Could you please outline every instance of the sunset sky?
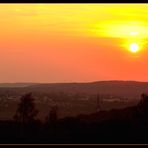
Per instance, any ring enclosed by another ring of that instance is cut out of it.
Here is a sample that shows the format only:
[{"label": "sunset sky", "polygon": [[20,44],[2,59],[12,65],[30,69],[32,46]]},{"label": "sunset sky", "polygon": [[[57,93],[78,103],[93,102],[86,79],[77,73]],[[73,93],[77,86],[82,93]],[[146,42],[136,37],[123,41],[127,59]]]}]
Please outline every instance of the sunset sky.
[{"label": "sunset sky", "polygon": [[0,4],[0,82],[85,82],[105,80],[125,80],[148,81],[148,39],[147,41],[148,33],[148,4],[103,4],[96,4]]}]

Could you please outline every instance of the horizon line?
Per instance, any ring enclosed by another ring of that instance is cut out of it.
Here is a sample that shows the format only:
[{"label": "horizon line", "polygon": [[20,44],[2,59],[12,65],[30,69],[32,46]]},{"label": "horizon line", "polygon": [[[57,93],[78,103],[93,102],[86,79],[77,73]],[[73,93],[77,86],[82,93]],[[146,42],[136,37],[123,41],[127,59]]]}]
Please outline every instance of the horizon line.
[{"label": "horizon line", "polygon": [[144,81],[132,80],[118,80],[112,79],[114,80],[103,80],[89,81],[84,81],[80,82],[82,81],[78,81],[64,82],[26,82],[28,81],[24,82],[0,82],[0,84],[30,84],[28,83],[35,84],[56,84],[59,83],[57,84],[61,83],[59,84],[64,83],[88,83],[103,82],[115,81],[122,82],[120,81],[127,82],[148,82],[148,81]]}]

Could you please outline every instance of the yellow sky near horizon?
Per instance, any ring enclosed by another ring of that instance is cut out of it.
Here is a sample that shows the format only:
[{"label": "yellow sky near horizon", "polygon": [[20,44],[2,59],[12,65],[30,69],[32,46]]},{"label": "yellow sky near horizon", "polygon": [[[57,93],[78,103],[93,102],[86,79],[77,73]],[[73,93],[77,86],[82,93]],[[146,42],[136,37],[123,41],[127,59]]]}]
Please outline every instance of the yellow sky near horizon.
[{"label": "yellow sky near horizon", "polygon": [[147,19],[147,4],[0,4],[0,17],[1,25],[5,25],[5,27],[8,27],[10,22],[12,26],[12,27],[16,27],[17,25],[21,25],[27,29],[48,29],[45,31],[57,31],[55,32],[62,31],[71,31],[72,34],[76,31],[80,33],[84,31],[88,33],[89,36],[90,31],[94,29],[98,29],[97,26],[99,26],[101,20],[101,27],[108,23],[112,23],[107,25],[115,25],[117,26],[119,22],[120,23],[125,26],[125,23],[138,23],[143,25],[146,27],[148,22]]}]

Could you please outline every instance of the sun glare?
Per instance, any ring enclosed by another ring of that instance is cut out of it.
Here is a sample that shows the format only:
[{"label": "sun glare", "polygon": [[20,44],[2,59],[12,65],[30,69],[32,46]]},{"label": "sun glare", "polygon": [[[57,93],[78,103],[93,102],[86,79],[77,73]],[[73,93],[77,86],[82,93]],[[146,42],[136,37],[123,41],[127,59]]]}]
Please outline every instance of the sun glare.
[{"label": "sun glare", "polygon": [[139,45],[137,43],[134,43],[130,44],[130,51],[133,53],[135,53],[139,51]]},{"label": "sun glare", "polygon": [[139,34],[139,32],[131,32],[130,35],[133,36],[138,36]]}]

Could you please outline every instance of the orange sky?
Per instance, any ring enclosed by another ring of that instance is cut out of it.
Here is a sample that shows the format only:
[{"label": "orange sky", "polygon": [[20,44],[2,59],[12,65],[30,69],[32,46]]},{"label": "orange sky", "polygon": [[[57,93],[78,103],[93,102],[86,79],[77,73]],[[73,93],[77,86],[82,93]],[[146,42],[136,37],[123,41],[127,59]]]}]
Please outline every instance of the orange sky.
[{"label": "orange sky", "polygon": [[[1,68],[0,82],[80,82],[106,80],[127,80],[148,81],[148,71],[147,67],[148,63],[148,46],[147,42],[148,30],[148,4],[0,4],[0,70]],[[129,47],[131,43],[137,43],[139,47],[139,52],[135,53],[130,52]],[[135,36],[132,36],[133,33],[139,34]]]}]

